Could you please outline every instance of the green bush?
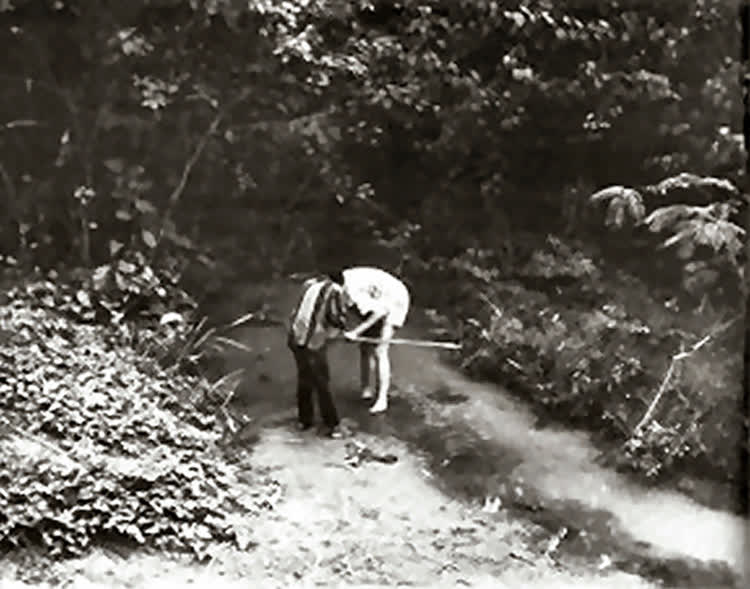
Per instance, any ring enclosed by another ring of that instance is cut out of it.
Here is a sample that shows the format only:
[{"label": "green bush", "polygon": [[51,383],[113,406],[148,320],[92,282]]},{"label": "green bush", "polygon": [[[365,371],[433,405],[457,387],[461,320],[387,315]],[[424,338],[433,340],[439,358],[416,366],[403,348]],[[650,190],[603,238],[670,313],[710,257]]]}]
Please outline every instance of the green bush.
[{"label": "green bush", "polygon": [[[739,453],[727,452],[727,448],[742,448],[741,385],[741,322],[711,308],[675,310],[670,301],[657,300],[639,280],[622,273],[605,276],[592,259],[572,246],[548,241],[524,268],[524,276],[501,279],[476,266],[477,257],[470,253],[456,261],[472,294],[462,299],[459,313],[468,318],[464,324],[465,341],[463,366],[475,374],[505,384],[535,405],[545,416],[587,428],[617,443],[616,464],[655,480],[689,471],[726,481],[734,481],[739,472]],[[663,396],[642,428],[637,428],[658,391],[663,388]],[[694,352],[689,349],[710,333],[711,338]],[[682,349],[689,353],[669,369],[673,359]]]},{"label": "green bush", "polygon": [[[208,555],[213,544],[230,542],[244,550],[251,541],[251,514],[270,507],[269,498],[279,490],[276,481],[256,472],[251,481],[220,452],[221,424],[213,412],[198,403],[211,395],[211,386],[205,379],[163,369],[131,346],[130,337],[139,328],[133,324],[78,322],[56,309],[55,299],[62,301],[66,310],[81,311],[72,303],[84,299],[79,288],[33,282],[24,289],[11,290],[0,308],[0,326],[4,335],[0,343],[0,428],[3,463],[0,469],[0,551],[36,545],[59,557],[79,555],[98,543],[114,540],[189,552],[202,559]],[[91,305],[81,305],[86,320]]]}]

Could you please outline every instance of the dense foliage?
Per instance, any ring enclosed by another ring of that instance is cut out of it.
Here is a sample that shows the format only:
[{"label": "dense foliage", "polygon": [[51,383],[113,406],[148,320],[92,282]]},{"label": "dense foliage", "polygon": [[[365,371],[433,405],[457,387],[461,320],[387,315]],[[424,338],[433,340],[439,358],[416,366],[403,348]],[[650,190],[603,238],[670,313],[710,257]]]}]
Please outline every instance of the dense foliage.
[{"label": "dense foliage", "polygon": [[592,259],[570,251],[568,244],[552,241],[512,278],[489,278],[487,262],[472,256],[435,260],[430,273],[461,278],[467,290],[453,302],[467,318],[463,366],[482,377],[510,384],[510,388],[539,407],[543,416],[564,420],[602,432],[608,440],[622,443],[621,451],[614,456],[616,463],[658,480],[685,472],[741,482],[744,414],[741,387],[743,366],[741,354],[726,351],[741,349],[744,326],[741,315],[707,305],[698,313],[688,312],[654,299],[650,288],[641,281],[622,272],[607,277]]},{"label": "dense foliage", "polygon": [[704,460],[720,478],[736,476],[737,461],[726,448],[742,440],[739,338],[736,320],[745,286],[744,173],[741,128],[739,29],[735,4],[724,0],[687,0],[681,3],[491,0],[142,0],[101,5],[87,1],[0,1],[2,42],[8,57],[2,66],[0,148],[0,252],[7,263],[50,265],[66,262],[115,266],[141,252],[151,265],[169,254],[188,261],[195,285],[221,281],[223,266],[251,276],[329,264],[371,261],[392,267],[421,282],[448,279],[455,300],[467,288],[466,332],[493,378],[528,383],[532,399],[619,436],[630,465],[651,475],[675,468],[687,455]]},{"label": "dense foliage", "polygon": [[[245,474],[216,448],[220,433],[214,413],[200,404],[208,386],[204,380],[161,369],[149,356],[140,354],[129,338],[134,329],[126,324],[106,326],[76,322],[60,314],[66,300],[89,300],[88,290],[35,281],[9,291],[0,311],[3,338],[0,344],[0,452],[3,458],[0,470],[0,552],[17,547],[42,546],[55,556],[75,556],[104,541],[118,541],[190,552],[202,559],[219,543],[230,543],[244,549],[251,544],[252,514],[269,507],[279,484],[260,473]],[[56,311],[55,298],[64,302]]]},{"label": "dense foliage", "polygon": [[[604,4],[586,1],[524,3],[413,1],[406,2],[162,0],[104,9],[86,2],[16,2],[6,5],[5,43],[11,56],[4,68],[3,178],[8,228],[5,249],[78,246],[72,251],[103,256],[133,242],[151,249],[162,239],[187,249],[202,225],[175,227],[172,214],[179,208],[214,216],[247,202],[249,211],[238,220],[263,252],[269,241],[287,243],[297,254],[308,246],[295,221],[315,209],[338,206],[341,229],[372,198],[421,223],[431,247],[455,248],[479,237],[497,241],[498,226],[559,230],[552,218],[578,222],[589,194],[606,185],[651,182],[685,171],[700,175],[718,173],[730,183],[742,175],[736,15],[731,2],[704,0],[659,8],[636,0]],[[647,208],[689,198],[710,201],[710,195],[687,186],[680,194],[649,193]],[[292,253],[279,246],[272,255],[282,264]],[[181,207],[183,191],[194,197],[189,207]]]}]

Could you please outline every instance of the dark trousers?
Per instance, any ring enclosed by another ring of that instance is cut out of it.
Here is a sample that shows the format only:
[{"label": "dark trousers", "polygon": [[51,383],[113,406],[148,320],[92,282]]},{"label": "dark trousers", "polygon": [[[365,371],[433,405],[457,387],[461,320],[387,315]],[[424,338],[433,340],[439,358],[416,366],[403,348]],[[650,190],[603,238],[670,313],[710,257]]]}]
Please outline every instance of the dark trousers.
[{"label": "dark trousers", "polygon": [[331,429],[339,424],[339,417],[330,391],[329,376],[329,368],[325,346],[318,350],[308,349],[289,342],[289,346],[295,358],[297,369],[297,390],[298,420],[302,426],[307,427],[312,425],[314,417],[313,393],[317,394],[319,408],[323,423]]}]

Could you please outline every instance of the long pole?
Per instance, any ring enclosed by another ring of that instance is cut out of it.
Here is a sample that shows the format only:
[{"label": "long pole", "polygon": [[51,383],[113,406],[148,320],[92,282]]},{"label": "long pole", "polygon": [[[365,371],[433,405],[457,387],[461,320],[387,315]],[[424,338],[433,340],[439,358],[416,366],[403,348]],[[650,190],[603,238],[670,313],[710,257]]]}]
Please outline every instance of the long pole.
[{"label": "long pole", "polygon": [[[397,345],[408,345],[417,347],[436,348],[451,350],[457,350],[463,348],[460,343],[426,340],[420,340],[404,338],[393,338],[387,341],[376,338],[361,336],[354,338],[346,338],[342,336],[335,339],[359,343],[367,343],[376,344],[387,343]],[[231,322],[230,327],[235,327],[245,323],[250,323],[257,327],[278,326],[286,326],[285,322],[277,319],[267,317],[263,317],[255,313],[249,313]]]},{"label": "long pole", "polygon": [[357,343],[365,343],[378,344],[385,343],[397,345],[409,345],[418,347],[437,348],[453,350],[457,350],[462,348],[460,343],[425,340],[421,340],[402,338],[393,338],[388,340],[384,340],[368,337],[360,336],[352,338],[336,338]]}]

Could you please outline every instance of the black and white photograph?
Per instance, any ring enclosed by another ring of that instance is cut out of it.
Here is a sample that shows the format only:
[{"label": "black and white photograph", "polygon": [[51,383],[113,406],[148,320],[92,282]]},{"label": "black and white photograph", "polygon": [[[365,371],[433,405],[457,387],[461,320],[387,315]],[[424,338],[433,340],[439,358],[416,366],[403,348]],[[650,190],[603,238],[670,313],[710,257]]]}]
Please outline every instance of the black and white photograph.
[{"label": "black and white photograph", "polygon": [[0,589],[385,587],[523,589],[739,589],[750,585],[750,238],[750,161],[750,0],[0,0],[0,509]]}]

